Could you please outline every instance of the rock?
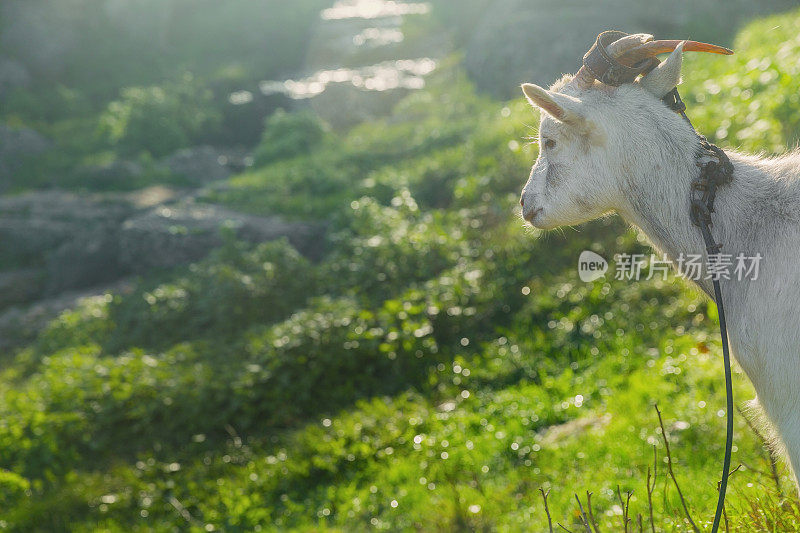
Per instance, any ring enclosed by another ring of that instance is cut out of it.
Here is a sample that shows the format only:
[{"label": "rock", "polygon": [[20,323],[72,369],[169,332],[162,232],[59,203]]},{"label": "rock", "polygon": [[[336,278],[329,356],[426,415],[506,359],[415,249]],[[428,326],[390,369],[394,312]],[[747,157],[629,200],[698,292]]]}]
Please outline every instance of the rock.
[{"label": "rock", "polygon": [[80,195],[59,191],[42,191],[13,196],[0,197],[0,265],[41,266],[45,269],[47,281],[42,290],[44,294],[56,294],[67,289],[89,286],[119,278],[121,273],[117,264],[118,252],[117,238],[122,222],[136,211],[132,203],[123,198],[98,195]]},{"label": "rock", "polygon": [[0,124],[0,157],[4,161],[14,156],[25,156],[38,155],[50,148],[51,142],[35,131],[27,128],[13,128],[4,124]]},{"label": "rock", "polygon": [[175,201],[182,195],[177,191],[166,186],[156,185],[132,192],[120,193],[121,198],[138,208],[143,209],[152,207],[169,202]]},{"label": "rock", "polygon": [[200,259],[224,243],[224,232],[229,231],[238,239],[254,243],[285,237],[303,253],[316,257],[321,251],[318,244],[321,228],[316,224],[288,222],[279,217],[262,217],[238,213],[219,206],[195,203],[190,197],[181,197],[162,186],[131,193],[96,194],[77,194],[54,190],[0,197],[0,269],[8,269],[0,274],[0,308],[61,294],[67,291],[106,284],[133,274],[144,274],[153,269],[173,267]]},{"label": "rock", "polygon": [[92,234],[103,229],[108,230],[117,227],[134,211],[128,203],[117,200],[107,200],[97,196],[81,195],[59,191],[41,191],[12,196],[0,197],[0,264],[7,265],[45,264],[48,256],[55,250],[83,235]]},{"label": "rock", "polygon": [[313,242],[319,234],[319,228],[313,224],[285,222],[281,217],[261,217],[239,213],[217,206],[185,202],[180,204],[159,206],[126,221],[123,225],[120,237],[120,263],[125,269],[135,273],[142,273],[154,268],[170,267],[200,259],[213,249],[223,244],[223,232],[229,231],[239,239],[255,243],[285,237],[303,253],[313,253]]},{"label": "rock", "polygon": [[142,167],[139,163],[131,161],[119,160],[115,160],[107,164],[84,167],[80,172],[83,174],[81,181],[86,187],[97,189],[109,189],[113,190],[124,189],[128,183],[136,181],[142,175],[143,171]]},{"label": "rock", "polygon": [[44,292],[49,295],[58,294],[66,290],[87,287],[110,282],[128,274],[128,270],[120,263],[119,256],[120,249],[119,245],[120,231],[117,225],[96,224],[92,227],[75,234],[60,246],[46,255],[47,273],[47,283]]},{"label": "rock", "polygon": [[336,130],[344,130],[366,121],[371,121],[386,115],[387,110],[391,109],[405,96],[409,94],[410,89],[400,88],[382,91],[368,91],[357,88],[348,83],[332,83],[327,86],[326,90],[311,100],[310,105],[319,116]]},{"label": "rock", "polygon": [[201,186],[211,182],[227,179],[231,173],[226,164],[229,158],[221,152],[209,146],[200,146],[180,150],[165,158],[162,162],[174,175],[184,178],[192,185]]}]

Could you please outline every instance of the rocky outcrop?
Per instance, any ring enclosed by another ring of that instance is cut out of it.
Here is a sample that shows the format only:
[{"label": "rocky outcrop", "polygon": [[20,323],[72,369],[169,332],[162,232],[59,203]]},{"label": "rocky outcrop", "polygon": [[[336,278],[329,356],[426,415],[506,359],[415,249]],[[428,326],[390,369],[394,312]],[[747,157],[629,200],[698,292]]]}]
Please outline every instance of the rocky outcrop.
[{"label": "rocky outcrop", "polygon": [[45,266],[47,258],[59,253],[67,244],[91,235],[103,234],[110,228],[118,227],[134,210],[127,201],[99,196],[79,195],[58,191],[41,191],[12,196],[0,197],[0,264],[24,266],[30,265]]},{"label": "rocky outcrop", "polygon": [[0,308],[13,304],[59,294],[65,291],[106,284],[132,274],[141,274],[153,269],[171,267],[200,259],[223,242],[223,233],[227,231],[235,238],[255,243],[285,237],[302,252],[311,253],[320,228],[312,224],[288,222],[279,217],[263,217],[238,213],[220,206],[195,203],[191,196],[181,196],[162,187],[126,194],[78,194],[61,191],[34,192],[16,196],[0,197],[0,263],[7,271],[0,276],[0,292],[4,286],[15,287],[0,299]]},{"label": "rocky outcrop", "polygon": [[246,166],[246,155],[241,150],[231,149],[224,150],[209,146],[198,146],[181,149],[160,160],[149,168],[136,161],[118,159],[102,164],[82,167],[79,171],[81,178],[81,183],[95,190],[123,190],[128,189],[149,172],[153,172],[170,176],[172,183],[179,183],[182,187],[195,188],[227,179],[235,171],[242,171]]},{"label": "rocky outcrop", "polygon": [[87,166],[80,169],[79,172],[82,176],[81,183],[85,184],[88,188],[93,188],[99,190],[123,190],[130,188],[129,183],[134,182],[141,177],[144,171],[141,164],[133,161],[119,160],[114,160],[104,164]]},{"label": "rocky outcrop", "polygon": [[223,244],[223,233],[227,231],[236,238],[250,242],[261,242],[285,237],[302,252],[311,252],[312,239],[319,229],[314,224],[287,222],[280,217],[262,217],[243,214],[218,206],[185,201],[176,204],[159,206],[126,220],[121,228],[119,242],[119,257],[122,267],[129,272],[142,273],[155,268],[169,267],[196,260],[207,254],[210,250]]}]

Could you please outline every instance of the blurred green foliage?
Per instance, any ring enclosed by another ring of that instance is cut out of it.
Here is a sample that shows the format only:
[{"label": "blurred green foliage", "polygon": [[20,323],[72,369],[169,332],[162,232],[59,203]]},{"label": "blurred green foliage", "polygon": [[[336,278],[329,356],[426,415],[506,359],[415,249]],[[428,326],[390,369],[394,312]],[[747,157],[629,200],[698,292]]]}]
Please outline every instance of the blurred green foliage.
[{"label": "blurred green foliage", "polygon": [[[17,351],[0,375],[0,527],[16,531],[74,531],[435,530],[543,530],[546,519],[535,489],[550,488],[553,517],[578,530],[573,492],[594,491],[593,507],[603,530],[615,530],[620,520],[615,488],[636,490],[635,511],[645,513],[644,479],[655,445],[662,490],[664,452],[651,405],[662,404],[678,475],[696,518],[709,518],[716,500],[714,489],[723,442],[723,390],[715,326],[702,299],[671,278],[630,283],[609,278],[579,284],[573,266],[582,249],[606,255],[645,251],[643,243],[614,218],[587,224],[566,238],[553,234],[532,237],[514,213],[519,189],[537,150],[524,142],[537,116],[520,100],[503,104],[478,95],[461,75],[445,70],[397,106],[390,117],[332,136],[309,113],[279,114],[268,122],[256,167],[202,197],[241,210],[326,221],[322,259],[311,263],[284,241],[253,246],[232,241],[196,264],[138,280],[131,291],[92,298],[61,314],[31,344]],[[776,144],[797,137],[792,81],[780,77],[782,85],[757,84],[767,49],[789,50],[774,68],[793,73],[800,55],[793,46],[800,12],[756,23],[739,35],[740,54],[730,64],[717,57],[686,58],[687,100],[698,130],[709,133],[727,119],[729,132],[747,131],[746,115],[755,101]],[[734,527],[792,530],[773,515],[799,516],[794,502],[764,497],[767,479],[759,472],[761,445],[739,418],[734,462],[750,465],[731,479],[729,517]],[[184,110],[152,88],[126,93],[108,110],[131,136],[142,135],[161,112],[182,125]],[[714,70],[717,84],[731,76],[752,81],[746,101],[714,95],[702,73]],[[655,506],[657,529],[686,530],[672,489]],[[736,375],[737,399],[753,394],[743,375]],[[762,30],[777,25],[787,29],[770,42]],[[190,116],[180,131],[191,136],[197,116]],[[205,112],[202,92],[194,105]],[[157,155],[162,142],[145,149]]]},{"label": "blurred green foliage", "polygon": [[316,146],[322,142],[324,134],[323,125],[317,116],[311,111],[302,111],[294,113],[286,113],[283,109],[279,109],[267,119],[261,141],[254,154],[256,164],[260,166],[282,159],[308,154]]},{"label": "blurred green foliage", "polygon": [[780,154],[800,144],[800,37],[800,17],[793,15],[777,15],[756,21],[738,35],[733,45],[735,55],[710,61],[706,58],[686,56],[684,71],[692,75],[686,77],[686,88],[682,92],[695,120],[703,126],[703,131],[712,141],[748,152],[766,152],[770,154]]},{"label": "blurred green foliage", "polygon": [[119,99],[111,102],[99,121],[100,135],[118,149],[121,155],[137,155],[141,150],[157,157],[167,155],[198,140],[200,136],[219,126],[220,118],[219,112],[212,106],[212,94],[209,90],[197,86],[191,74],[185,74],[180,80],[161,86],[124,88]]},{"label": "blurred green foliage", "polygon": [[[186,185],[157,165],[158,159],[190,145],[249,146],[257,142],[265,119],[277,106],[289,104],[280,97],[262,98],[248,106],[231,106],[228,95],[244,88],[254,89],[260,81],[294,74],[302,64],[312,28],[327,0],[232,0],[223,4],[212,0],[139,0],[135,2],[107,2],[103,0],[78,0],[55,4],[47,0],[11,0],[4,2],[0,30],[3,37],[0,65],[8,61],[24,66],[30,80],[14,90],[2,88],[1,123],[33,129],[55,143],[53,148],[4,178],[5,189],[20,190],[53,187],[96,190],[134,189],[158,183]],[[90,171],[98,160],[106,163],[135,161],[147,167],[141,176],[111,184]]]}]

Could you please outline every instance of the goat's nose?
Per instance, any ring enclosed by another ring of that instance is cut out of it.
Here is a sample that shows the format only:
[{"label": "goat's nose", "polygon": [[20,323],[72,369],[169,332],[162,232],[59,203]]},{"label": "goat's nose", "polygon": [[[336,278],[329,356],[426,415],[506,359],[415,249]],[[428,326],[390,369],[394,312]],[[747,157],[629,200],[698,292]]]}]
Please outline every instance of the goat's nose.
[{"label": "goat's nose", "polygon": [[524,213],[523,211],[523,218],[529,222],[533,223],[533,221],[536,217],[543,209],[544,208],[540,207],[535,209],[529,213]]},{"label": "goat's nose", "polygon": [[519,202],[521,207],[524,208],[524,195],[525,194],[521,195],[520,200]]}]

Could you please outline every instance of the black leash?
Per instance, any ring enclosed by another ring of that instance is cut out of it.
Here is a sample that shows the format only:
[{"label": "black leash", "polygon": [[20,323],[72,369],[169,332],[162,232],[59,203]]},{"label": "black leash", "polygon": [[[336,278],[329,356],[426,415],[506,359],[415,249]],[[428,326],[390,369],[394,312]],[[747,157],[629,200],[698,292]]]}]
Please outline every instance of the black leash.
[{"label": "black leash", "polygon": [[[722,245],[716,243],[711,233],[711,215],[714,211],[714,203],[718,186],[729,183],[733,176],[733,167],[724,151],[711,143],[695,130],[701,142],[701,149],[698,158],[699,176],[691,183],[691,222],[700,229],[706,248],[707,256],[718,254]],[[711,533],[717,533],[723,512],[731,461],[733,434],[733,400],[731,367],[724,310],[720,283],[718,277],[712,277],[713,288],[719,317],[726,385],[726,412],[727,418],[725,451],[722,476],[719,486],[719,496]],[[681,115],[694,130],[693,125],[685,113],[685,108],[676,87],[662,99],[667,106]]]}]

